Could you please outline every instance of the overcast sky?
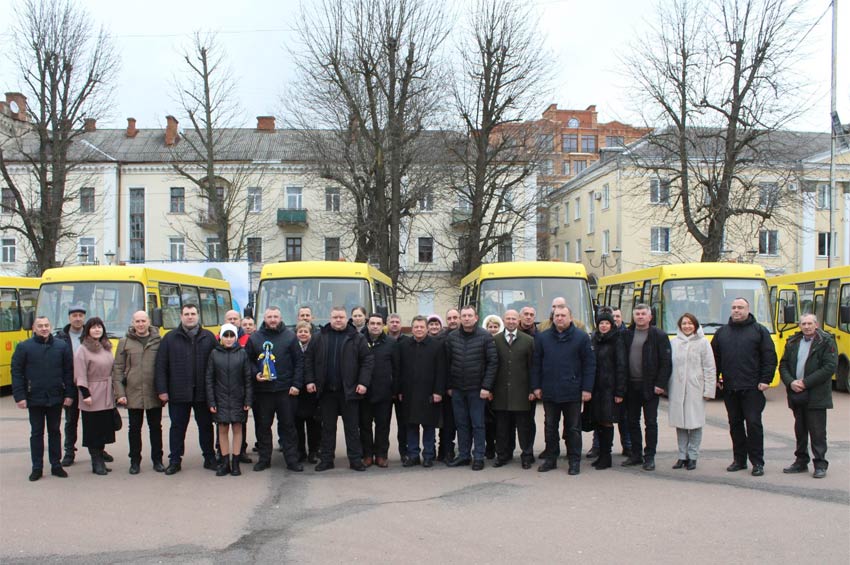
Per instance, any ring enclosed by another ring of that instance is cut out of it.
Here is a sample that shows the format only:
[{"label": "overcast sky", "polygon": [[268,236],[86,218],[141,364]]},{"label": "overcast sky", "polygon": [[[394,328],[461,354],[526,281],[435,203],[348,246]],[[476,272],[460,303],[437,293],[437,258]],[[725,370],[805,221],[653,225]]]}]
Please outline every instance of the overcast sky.
[{"label": "overcast sky", "polygon": [[[164,127],[166,114],[180,114],[173,97],[173,78],[181,62],[179,54],[193,30],[216,30],[234,69],[244,126],[254,126],[255,116],[280,113],[280,96],[294,73],[285,47],[297,40],[294,29],[298,0],[244,0],[237,2],[218,0],[148,0],[140,3],[109,0],[80,0],[97,22],[104,24],[113,36],[122,61],[112,114],[98,123],[99,127],[126,127],[126,117],[135,117],[139,128]],[[601,121],[616,120],[641,125],[630,104],[627,86],[618,58],[628,43],[645,30],[646,20],[652,16],[656,0],[536,0],[535,5],[540,14],[540,27],[557,66],[555,89],[550,102],[562,108],[583,108],[595,103]],[[791,125],[796,129],[827,132],[829,125],[831,11],[809,33],[805,43],[809,56],[798,70],[813,86],[812,109]],[[838,110],[843,122],[850,122],[850,1],[839,2],[839,71]],[[8,58],[9,48],[0,52],[0,88],[2,92],[22,90],[22,84]],[[8,45],[13,0],[0,0],[0,43]],[[829,0],[809,0],[806,12],[814,23],[830,6]]]}]

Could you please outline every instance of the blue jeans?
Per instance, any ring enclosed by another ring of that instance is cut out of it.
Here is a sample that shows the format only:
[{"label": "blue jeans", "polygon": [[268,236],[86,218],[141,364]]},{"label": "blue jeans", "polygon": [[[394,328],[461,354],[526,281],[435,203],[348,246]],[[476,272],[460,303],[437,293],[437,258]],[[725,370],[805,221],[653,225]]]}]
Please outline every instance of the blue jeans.
[{"label": "blue jeans", "polygon": [[[436,457],[435,430],[435,426],[422,425],[422,455],[425,460],[432,460]],[[419,444],[420,436],[420,424],[408,424],[406,437],[407,445],[407,456],[412,458],[420,456],[420,448]]]},{"label": "blue jeans", "polygon": [[472,459],[482,461],[485,457],[485,445],[486,441],[485,422],[485,411],[486,401],[480,398],[480,389],[465,391],[455,389],[452,396],[452,403],[457,431],[458,455],[459,459],[470,459],[470,453],[472,449]]}]

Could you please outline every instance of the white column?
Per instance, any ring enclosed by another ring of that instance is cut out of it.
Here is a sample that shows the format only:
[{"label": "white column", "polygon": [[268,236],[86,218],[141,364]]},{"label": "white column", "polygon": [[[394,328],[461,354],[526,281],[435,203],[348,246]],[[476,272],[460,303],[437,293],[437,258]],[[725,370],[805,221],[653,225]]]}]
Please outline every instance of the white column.
[{"label": "white column", "polygon": [[106,264],[106,259],[104,254],[107,252],[115,253],[117,258],[119,244],[118,229],[118,192],[119,164],[103,165],[103,238],[101,244],[101,264]]},{"label": "white column", "polygon": [[842,240],[843,244],[842,249],[842,264],[846,266],[850,264],[850,193],[844,192],[843,197],[842,224]]},{"label": "white column", "polygon": [[801,243],[801,263],[798,267],[801,272],[809,271],[815,268],[816,239],[815,215],[816,191],[808,191],[802,193],[802,199],[803,203],[802,208]]}]

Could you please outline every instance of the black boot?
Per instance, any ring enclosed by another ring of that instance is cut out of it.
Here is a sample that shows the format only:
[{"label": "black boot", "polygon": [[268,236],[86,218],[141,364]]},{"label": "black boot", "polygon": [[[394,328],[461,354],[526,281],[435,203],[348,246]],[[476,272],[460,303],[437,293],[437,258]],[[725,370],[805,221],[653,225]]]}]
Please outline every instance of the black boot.
[{"label": "black boot", "polygon": [[216,476],[223,476],[231,474],[230,456],[220,456],[216,472]]},{"label": "black boot", "polygon": [[106,468],[101,449],[89,448],[92,464],[92,473],[99,475],[107,475],[108,472]]},{"label": "black boot", "polygon": [[230,474],[233,476],[241,476],[240,461],[241,456],[235,455],[231,457],[231,470]]},{"label": "black boot", "polygon": [[612,459],[611,452],[612,448],[614,431],[613,427],[601,427],[598,429],[599,445],[599,457],[594,466],[597,470],[607,469],[612,466]]}]

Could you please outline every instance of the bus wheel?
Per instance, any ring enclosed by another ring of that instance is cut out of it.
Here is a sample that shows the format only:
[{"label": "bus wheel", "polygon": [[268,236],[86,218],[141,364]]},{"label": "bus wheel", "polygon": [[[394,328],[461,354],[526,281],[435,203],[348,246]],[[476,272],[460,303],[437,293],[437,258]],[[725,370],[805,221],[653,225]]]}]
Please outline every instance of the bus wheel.
[{"label": "bus wheel", "polygon": [[850,363],[846,357],[842,355],[839,358],[836,373],[836,382],[835,380],[836,389],[843,392],[850,392]]}]

